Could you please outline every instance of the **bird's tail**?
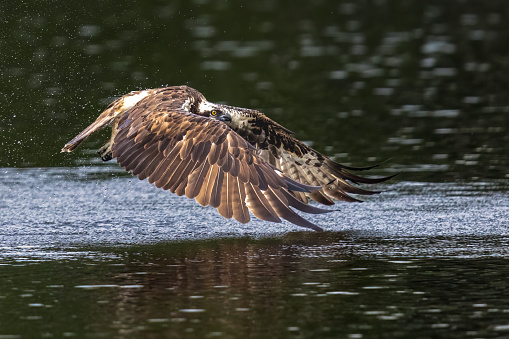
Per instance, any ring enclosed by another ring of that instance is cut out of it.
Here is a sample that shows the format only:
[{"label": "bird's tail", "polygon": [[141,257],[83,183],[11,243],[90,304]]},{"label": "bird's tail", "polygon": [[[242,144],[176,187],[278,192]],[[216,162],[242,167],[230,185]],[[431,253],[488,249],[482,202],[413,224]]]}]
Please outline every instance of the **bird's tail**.
[{"label": "bird's tail", "polygon": [[109,125],[115,116],[111,114],[103,114],[109,112],[105,111],[96,121],[86,128],[65,145],[61,150],[61,152],[71,152],[85,139],[91,134],[105,126]]},{"label": "bird's tail", "polygon": [[150,89],[152,90],[134,91],[112,102],[107,108],[96,120],[96,121],[89,126],[70,141],[62,148],[61,152],[71,152],[85,139],[91,134],[101,128],[111,124],[114,119],[120,114],[122,114],[130,109],[148,95],[157,92],[159,89]]}]

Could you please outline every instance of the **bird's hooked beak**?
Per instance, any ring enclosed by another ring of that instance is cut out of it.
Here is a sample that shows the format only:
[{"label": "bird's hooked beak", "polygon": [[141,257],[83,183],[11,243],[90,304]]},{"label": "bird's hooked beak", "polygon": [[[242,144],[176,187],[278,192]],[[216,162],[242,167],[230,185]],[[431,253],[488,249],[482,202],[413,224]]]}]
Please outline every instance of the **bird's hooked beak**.
[{"label": "bird's hooked beak", "polygon": [[231,122],[232,119],[230,114],[226,113],[222,115],[219,119],[221,121],[227,123],[227,122]]}]

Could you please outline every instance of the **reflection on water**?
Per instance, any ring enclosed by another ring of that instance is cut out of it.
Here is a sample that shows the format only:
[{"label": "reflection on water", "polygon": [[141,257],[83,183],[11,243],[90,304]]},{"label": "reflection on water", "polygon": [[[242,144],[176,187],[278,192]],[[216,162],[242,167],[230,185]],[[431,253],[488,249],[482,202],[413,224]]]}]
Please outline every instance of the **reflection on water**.
[{"label": "reflection on water", "polygon": [[[0,297],[4,308],[0,322],[0,335],[61,336],[121,336],[144,337],[161,336],[201,338],[208,337],[285,337],[291,335],[302,337],[377,337],[382,333],[389,337],[417,335],[421,337],[492,337],[505,335],[507,330],[507,252],[507,239],[501,237],[477,238],[477,245],[484,246],[487,252],[480,253],[473,247],[467,260],[451,254],[459,243],[453,238],[427,239],[443,252],[432,254],[396,254],[384,240],[350,235],[346,233],[325,233],[297,232],[283,237],[254,240],[246,238],[161,243],[152,245],[121,247],[92,247],[84,250],[90,254],[56,260],[32,261],[1,260]],[[408,239],[403,243],[406,250],[422,248],[421,239]],[[363,247],[369,242],[373,252],[364,252]],[[465,252],[469,251],[470,238],[465,244]],[[497,253],[504,253],[504,259],[497,258]]]},{"label": "reflection on water", "polygon": [[[313,140],[318,149],[346,163],[362,164],[392,159],[389,172],[405,169],[406,179],[437,180],[444,178],[506,178],[509,159],[504,146],[508,144],[507,115],[509,111],[507,65],[507,14],[504,2],[455,1],[410,3],[400,0],[381,1],[372,3],[342,1],[332,6],[328,2],[288,3],[255,2],[243,4],[206,1],[175,1],[170,4],[149,1],[137,6],[119,8],[116,1],[103,1],[97,5],[58,1],[49,6],[42,2],[20,3],[3,10],[5,20],[0,21],[2,51],[1,56],[0,90],[5,100],[0,109],[0,130],[4,136],[0,150],[0,166],[42,166],[73,165],[75,159],[58,154],[61,145],[85,126],[115,96],[135,89],[187,83],[201,90],[210,100],[260,109],[292,130],[303,140]],[[96,139],[86,144],[79,155],[88,162],[91,156],[85,149],[99,146],[100,141]]]}]

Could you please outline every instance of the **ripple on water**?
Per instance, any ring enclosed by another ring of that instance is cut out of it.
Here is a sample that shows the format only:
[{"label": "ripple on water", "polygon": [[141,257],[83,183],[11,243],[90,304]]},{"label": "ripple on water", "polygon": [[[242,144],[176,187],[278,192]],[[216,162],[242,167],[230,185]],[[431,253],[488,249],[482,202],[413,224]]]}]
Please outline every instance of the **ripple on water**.
[{"label": "ripple on water", "polygon": [[205,309],[191,308],[189,309],[180,309],[179,312],[186,313],[200,313],[205,312]]},{"label": "ripple on water", "polygon": [[79,285],[75,286],[75,288],[84,289],[94,289],[109,288],[113,288],[120,287],[117,285],[110,285],[104,284],[106,285]]},{"label": "ripple on water", "polygon": [[325,293],[328,295],[337,295],[352,296],[359,295],[359,293],[358,292],[340,291],[329,291]]}]

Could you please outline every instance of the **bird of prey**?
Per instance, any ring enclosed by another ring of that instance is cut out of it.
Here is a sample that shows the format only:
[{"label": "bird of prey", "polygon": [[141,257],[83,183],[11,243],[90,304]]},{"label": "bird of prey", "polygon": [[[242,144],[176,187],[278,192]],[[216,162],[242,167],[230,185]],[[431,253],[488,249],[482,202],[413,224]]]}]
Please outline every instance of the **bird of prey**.
[{"label": "bird of prey", "polygon": [[104,162],[115,158],[119,164],[141,180],[146,179],[155,186],[195,200],[203,206],[209,205],[216,208],[224,218],[234,218],[244,224],[250,220],[249,210],[257,217],[266,221],[279,222],[283,218],[297,225],[321,231],[320,227],[303,218],[292,209],[314,214],[331,212],[308,204],[309,198],[325,205],[334,205],[333,199],[348,201],[359,201],[348,194],[370,195],[378,192],[370,191],[357,187],[358,183],[372,184],[385,181],[393,177],[367,178],[356,175],[350,171],[366,170],[376,166],[359,168],[346,166],[333,161],[293,137],[292,132],[258,111],[209,102],[199,91],[187,86],[175,86],[131,92],[112,102],[96,120],[62,148],[62,152],[71,152],[88,136],[103,127],[112,126],[111,138],[97,151]]}]

